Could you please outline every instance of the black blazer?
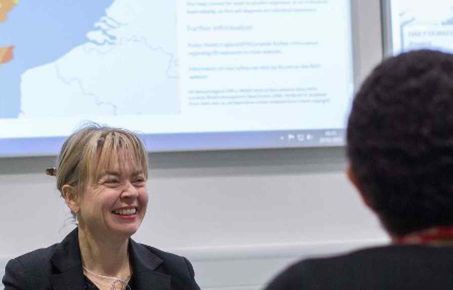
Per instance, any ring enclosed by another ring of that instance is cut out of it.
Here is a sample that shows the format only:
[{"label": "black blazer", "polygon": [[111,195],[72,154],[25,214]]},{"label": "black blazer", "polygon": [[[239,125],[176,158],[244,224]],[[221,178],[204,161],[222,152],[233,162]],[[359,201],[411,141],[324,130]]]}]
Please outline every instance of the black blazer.
[{"label": "black blazer", "polygon": [[[83,274],[77,229],[74,229],[62,242],[43,249],[39,249],[11,260],[7,263],[4,276],[2,281],[6,290],[85,290],[85,279]],[[134,242],[131,238],[129,245],[129,253],[133,270],[134,290],[196,290],[200,289],[194,279],[194,271],[189,261],[185,258]]]},{"label": "black blazer", "polygon": [[417,246],[390,246],[366,249],[354,252],[346,255],[328,258],[304,260],[293,265],[280,274],[268,285],[267,290],[358,290],[453,290],[453,247]]}]

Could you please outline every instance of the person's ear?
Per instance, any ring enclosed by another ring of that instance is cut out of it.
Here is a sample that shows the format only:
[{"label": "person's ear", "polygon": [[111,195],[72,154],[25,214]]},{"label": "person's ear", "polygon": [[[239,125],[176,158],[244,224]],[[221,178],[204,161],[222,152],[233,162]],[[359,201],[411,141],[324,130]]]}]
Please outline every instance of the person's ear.
[{"label": "person's ear", "polygon": [[364,192],[360,183],[358,180],[356,175],[353,170],[350,164],[346,170],[346,174],[350,182],[352,183],[359,193],[360,196],[364,204],[369,208],[374,211],[373,206],[370,200],[367,196],[365,192]]},{"label": "person's ear", "polygon": [[62,188],[63,197],[65,201],[65,202],[70,209],[73,214],[77,214],[78,213],[80,209],[79,202],[79,197],[75,187],[67,184],[65,184]]}]

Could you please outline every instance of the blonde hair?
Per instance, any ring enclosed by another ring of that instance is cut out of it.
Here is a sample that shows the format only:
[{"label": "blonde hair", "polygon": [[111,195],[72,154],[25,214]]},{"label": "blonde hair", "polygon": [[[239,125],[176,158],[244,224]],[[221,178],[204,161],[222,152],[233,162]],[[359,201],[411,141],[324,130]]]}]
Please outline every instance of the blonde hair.
[{"label": "blonde hair", "polygon": [[64,143],[58,158],[56,168],[47,170],[48,174],[57,176],[57,188],[64,197],[62,189],[64,185],[76,186],[79,190],[84,186],[97,179],[108,169],[118,163],[120,167],[124,166],[124,161],[131,160],[137,165],[144,174],[147,179],[148,175],[148,162],[147,153],[144,145],[137,135],[130,131],[124,129],[102,126],[92,123],[78,130],[68,137]]}]

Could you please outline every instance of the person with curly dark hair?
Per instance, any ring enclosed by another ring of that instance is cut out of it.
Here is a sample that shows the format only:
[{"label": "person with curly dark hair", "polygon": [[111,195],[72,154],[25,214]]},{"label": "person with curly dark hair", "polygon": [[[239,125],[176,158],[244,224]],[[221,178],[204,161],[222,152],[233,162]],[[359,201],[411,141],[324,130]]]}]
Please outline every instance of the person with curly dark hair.
[{"label": "person with curly dark hair", "polygon": [[352,290],[357,289],[396,290],[413,289],[453,289],[453,192],[453,55],[439,51],[421,50],[404,53],[384,60],[365,81],[356,95],[349,118],[347,132],[347,154],[349,161],[348,177],[358,190],[367,206],[376,214],[391,238],[391,245],[365,249],[335,257],[304,260],[286,269],[269,284],[267,290],[318,289]]}]

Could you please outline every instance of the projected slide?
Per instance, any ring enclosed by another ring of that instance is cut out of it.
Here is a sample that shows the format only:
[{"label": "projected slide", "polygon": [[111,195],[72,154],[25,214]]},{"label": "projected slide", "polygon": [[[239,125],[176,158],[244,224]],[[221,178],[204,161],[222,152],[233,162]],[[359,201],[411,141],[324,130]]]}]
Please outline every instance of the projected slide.
[{"label": "projected slide", "polygon": [[429,1],[417,0],[393,0],[390,2],[391,20],[391,35],[392,49],[393,53],[397,53],[415,49],[427,48],[444,50],[453,52],[453,2],[449,0],[433,0]]},{"label": "projected slide", "polygon": [[62,139],[87,120],[127,128],[142,133],[150,150],[155,151],[230,148],[296,147],[303,146],[329,146],[342,144],[345,122],[353,91],[353,71],[350,5],[347,0],[302,0],[290,1],[192,0],[182,1],[116,0],[44,1],[0,0],[0,155],[26,155],[55,153]]}]

